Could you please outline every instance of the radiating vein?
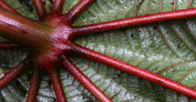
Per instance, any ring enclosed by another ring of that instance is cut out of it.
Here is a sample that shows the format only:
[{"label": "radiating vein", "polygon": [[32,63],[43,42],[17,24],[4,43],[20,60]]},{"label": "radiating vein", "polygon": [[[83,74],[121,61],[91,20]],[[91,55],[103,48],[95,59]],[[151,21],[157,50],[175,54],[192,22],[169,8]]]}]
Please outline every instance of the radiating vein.
[{"label": "radiating vein", "polygon": [[83,74],[72,62],[67,56],[63,56],[64,62],[62,64],[66,69],[67,70],[79,81],[82,85],[92,93],[95,97],[101,101],[108,102],[112,102],[112,100],[107,96],[95,85],[94,84],[90,79],[86,77],[87,76]]},{"label": "radiating vein", "polygon": [[45,17],[47,14],[47,12],[42,1],[43,0],[33,0],[34,5],[35,7],[40,20],[42,21]]},{"label": "radiating vein", "polygon": [[[165,87],[181,93],[186,95],[190,97],[195,99],[196,97],[196,90],[193,89],[187,86],[183,85],[171,80],[161,76],[145,70],[129,64],[118,60],[105,55],[91,50],[83,47],[79,45],[72,43],[71,42],[72,50],[73,52],[90,59],[107,65],[126,72],[134,75],[145,79],[150,81],[156,83]],[[180,90],[179,88],[180,86]]]},{"label": "radiating vein", "polygon": [[27,100],[27,102],[35,102],[36,100],[36,98],[38,91],[41,79],[40,77],[40,73],[38,68],[35,68],[33,74],[33,76],[31,81],[29,90]]},{"label": "radiating vein", "polygon": [[5,9],[11,12],[18,14],[21,14],[19,12],[12,8],[12,7],[2,0],[0,0],[0,7]]},{"label": "radiating vein", "polygon": [[6,85],[11,81],[23,71],[25,67],[23,66],[26,64],[27,60],[26,58],[25,60],[12,69],[12,70],[4,75],[0,80],[0,89],[4,87]]},{"label": "radiating vein", "polygon": [[159,74],[160,74],[166,70],[173,67],[183,64],[187,63],[189,62],[179,62],[174,64],[173,64],[166,67],[162,69],[158,72],[156,73]]},{"label": "radiating vein", "polygon": [[147,15],[139,16],[128,18],[117,20],[109,21],[102,23],[91,24],[82,26],[77,26],[73,27],[73,32],[74,34],[72,36],[73,38],[76,37],[83,35],[83,36],[86,35],[100,32],[112,30],[122,28],[133,26],[146,24],[158,22],[163,21],[169,20],[180,19],[190,17],[194,17],[196,13],[196,9],[189,9],[185,10],[181,10],[173,11],[168,12],[158,13]]},{"label": "radiating vein", "polygon": [[54,0],[54,2],[52,8],[50,12],[52,13],[61,14],[62,12],[64,0]]}]

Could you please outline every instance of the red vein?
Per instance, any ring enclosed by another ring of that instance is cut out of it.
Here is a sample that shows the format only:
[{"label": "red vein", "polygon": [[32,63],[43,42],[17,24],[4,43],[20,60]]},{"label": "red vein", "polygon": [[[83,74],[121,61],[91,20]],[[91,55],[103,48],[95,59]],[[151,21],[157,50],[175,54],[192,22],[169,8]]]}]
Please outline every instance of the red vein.
[{"label": "red vein", "polygon": [[196,68],[194,68],[188,72],[176,81],[179,82],[189,75],[190,74],[195,70],[196,70]]},{"label": "red vein", "polygon": [[191,87],[194,89],[196,88],[196,84]]},{"label": "red vein", "polygon": [[[149,27],[149,25],[147,28],[148,32],[152,39],[153,44],[151,45],[155,50],[155,52],[157,52],[157,47],[155,39],[154,35],[155,37],[155,34],[153,35]],[[156,54],[157,54],[158,53],[156,53]]]},{"label": "red vein", "polygon": [[173,9],[174,11],[176,8],[176,0],[174,0]]},{"label": "red vein", "polygon": [[[121,90],[121,88],[117,93],[112,96],[111,99],[114,99],[118,94],[119,96],[119,94]],[[115,87],[117,87],[116,85]]]},{"label": "red vein", "polygon": [[[110,8],[110,9],[114,9],[114,7],[105,0],[103,0],[103,4],[104,4]],[[121,7],[125,8],[124,7],[121,3],[122,2],[116,1],[118,5],[119,4]],[[100,4],[101,4],[101,3],[100,2]],[[102,6],[103,6],[103,5],[102,4]],[[120,7],[119,6],[119,8],[120,8]]]},{"label": "red vein", "polygon": [[67,100],[65,96],[64,90],[62,86],[60,77],[57,69],[55,68],[50,68],[52,69],[49,68],[48,72],[53,86],[56,96],[58,102],[67,102]]},{"label": "red vein", "polygon": [[162,4],[163,0],[160,0],[159,7],[159,12],[162,12]]},{"label": "red vein", "polygon": [[141,0],[138,6],[139,6],[136,12],[135,16],[138,16],[138,14],[144,2],[144,0]]},{"label": "red vein", "polygon": [[111,102],[113,101],[99,89],[90,79],[86,77],[87,76],[83,74],[72,62],[67,56],[63,56],[63,59],[66,61],[62,62],[62,64],[66,69],[67,70],[82,84],[85,88],[99,100],[103,102]]},{"label": "red vein", "polygon": [[71,24],[85,9],[95,0],[81,0],[78,4],[65,14],[64,15],[68,21],[70,21]]},{"label": "red vein", "polygon": [[158,60],[153,62],[145,68],[145,70],[149,70],[149,68],[150,68],[154,65],[160,62],[161,61],[163,60]]},{"label": "red vein", "polygon": [[0,7],[5,9],[11,12],[13,12],[19,14],[21,14],[19,12],[14,9],[5,2],[2,0],[0,0]]},{"label": "red vein", "polygon": [[64,1],[65,0],[54,0],[54,2],[52,8],[50,12],[52,13],[61,14],[62,12]]},{"label": "red vein", "polygon": [[41,79],[40,78],[40,73],[38,68],[35,68],[34,71],[33,76],[31,81],[29,90],[27,100],[26,102],[35,102],[36,100],[36,98],[38,91]]},{"label": "red vein", "polygon": [[150,86],[152,90],[159,102],[162,101],[164,101],[160,99],[155,89],[155,86],[153,84],[155,83],[150,82]]},{"label": "red vein", "polygon": [[100,23],[92,24],[81,26],[77,26],[73,27],[73,33],[72,37],[76,37],[78,36],[85,35],[93,33],[101,32],[106,31],[117,29],[127,27],[139,25],[152,23],[164,21],[170,20],[179,19],[190,17],[195,17],[196,13],[196,9],[185,9],[187,10],[182,10],[166,12],[152,14],[140,16],[128,18],[117,20],[111,21]]},{"label": "red vein", "polygon": [[148,4],[147,14],[150,14],[150,10],[151,4],[152,1],[150,0]]},{"label": "red vein", "polygon": [[176,66],[179,65],[184,64],[189,62],[179,62],[168,66],[164,68],[158,72],[157,73],[157,74],[161,74],[163,72],[168,69]]},{"label": "red vein", "polygon": [[36,10],[40,20],[43,20],[44,18],[47,14],[47,12],[42,1],[43,0],[33,0],[33,2],[35,6]]},{"label": "red vein", "polygon": [[25,60],[19,64],[10,71],[3,76],[0,80],[0,90],[2,88],[15,78],[17,76],[24,70],[24,64],[25,64],[27,60]]},{"label": "red vein", "polygon": [[[179,34],[178,33],[172,26],[171,24],[167,22],[166,24],[170,27],[174,34],[186,45],[192,52],[196,53],[196,51],[192,48],[193,47],[189,45],[187,41],[186,42],[184,38],[183,40],[183,37]],[[190,40],[190,39],[189,38],[189,40]]]},{"label": "red vein", "polygon": [[176,102],[179,102],[179,95],[178,94],[180,93],[176,93]]},{"label": "red vein", "polygon": [[174,54],[180,58],[181,57],[172,47],[169,43],[168,39],[166,37],[168,36],[163,36],[166,34],[164,33],[163,35],[163,32],[158,24],[156,24],[158,29],[158,31],[163,39],[166,45],[167,45],[170,50],[171,48],[171,50]]},{"label": "red vein", "polygon": [[124,62],[118,60],[105,55],[91,50],[83,47],[77,44],[73,43],[71,43],[72,47],[72,51],[75,53],[90,59],[104,64],[115,68],[119,70],[124,71],[126,72],[134,75],[147,80],[158,84],[165,87],[181,93],[189,97],[196,99],[196,90],[195,90],[191,88],[176,82],[166,78],[154,73],[148,71],[137,67]]},{"label": "red vein", "polygon": [[[105,78],[107,74],[110,73],[112,75],[111,78],[115,77],[114,76],[115,71],[113,70],[111,71],[110,69],[108,72],[109,67],[107,67],[106,70],[107,70],[105,76],[104,76]],[[109,81],[109,85],[108,83],[107,87],[106,86],[104,90],[103,88],[103,92],[106,92],[107,89],[109,89],[110,85],[111,87],[112,79],[110,79]]]},{"label": "red vein", "polygon": [[136,28],[138,37],[139,46],[141,49],[142,53],[146,56],[146,51],[145,53],[144,49],[142,45],[141,36],[140,32],[139,27]]},{"label": "red vein", "polygon": [[193,1],[194,0],[190,0],[188,7],[188,9],[190,9],[192,5]]},{"label": "red vein", "polygon": [[196,34],[195,36],[191,29],[187,23],[187,21],[185,20],[183,20],[185,24],[185,26],[193,37],[196,39]]}]

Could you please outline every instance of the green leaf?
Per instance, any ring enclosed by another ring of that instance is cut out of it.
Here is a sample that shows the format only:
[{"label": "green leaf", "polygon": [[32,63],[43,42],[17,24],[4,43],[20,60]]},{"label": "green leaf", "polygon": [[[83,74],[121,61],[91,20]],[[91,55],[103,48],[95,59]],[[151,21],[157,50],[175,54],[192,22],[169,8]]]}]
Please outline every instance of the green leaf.
[{"label": "green leaf", "polygon": [[[196,18],[188,18],[179,20],[156,23],[125,28],[91,35],[76,39],[75,42],[90,49],[94,50],[107,55],[142,68],[178,82],[190,87],[193,87],[196,83],[195,74],[196,76],[196,40],[195,42],[196,34]],[[196,101],[171,90],[124,72],[115,69],[85,58],[77,56],[79,57],[72,57],[73,62],[103,91],[116,102],[129,101],[133,102],[141,101],[148,102],[146,101],[166,102],[164,101],[173,102],[181,102]],[[96,23],[137,16],[168,11],[173,11],[174,0],[95,0],[95,2],[77,18],[73,25],[76,26]],[[61,77],[64,89],[69,102],[97,101],[93,95],[92,95],[75,79],[65,70],[60,70]],[[46,74],[42,80],[37,100],[45,102],[46,101],[54,101],[55,95],[48,76]],[[9,96],[3,96],[1,89],[0,100],[10,101],[7,99],[14,100],[19,100],[18,97],[13,96],[13,91],[6,91],[2,91]],[[175,10],[187,9],[190,0],[177,0]],[[65,0],[63,12],[65,13],[81,0]],[[24,86],[28,83],[26,74],[17,79],[19,80],[23,87],[17,90],[19,94],[23,92],[18,90],[27,90],[28,86]],[[31,12],[26,11],[21,14],[31,15],[30,18],[37,19],[37,15],[35,15],[35,10]],[[48,0],[43,0],[48,11],[50,10],[51,4]],[[196,8],[196,1],[193,0],[191,8]],[[28,8],[22,7],[20,8],[25,10]],[[11,5],[17,8],[19,4],[15,6]],[[7,90],[13,90],[8,88],[6,86]],[[6,0],[10,3],[11,0]],[[24,97],[26,95],[20,95]],[[18,2],[17,0],[12,1]]]}]

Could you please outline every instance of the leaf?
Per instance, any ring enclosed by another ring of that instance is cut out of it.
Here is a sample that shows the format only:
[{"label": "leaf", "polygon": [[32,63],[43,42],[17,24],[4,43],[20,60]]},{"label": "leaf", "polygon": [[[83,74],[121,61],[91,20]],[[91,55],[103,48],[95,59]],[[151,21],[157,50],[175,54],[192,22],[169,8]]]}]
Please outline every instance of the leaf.
[{"label": "leaf", "polygon": [[[190,87],[196,86],[196,81],[195,77],[196,71],[195,52],[196,54],[196,40],[195,42],[196,34],[196,18],[188,18],[179,20],[156,23],[125,28],[91,35],[76,39],[75,42],[83,46],[115,58],[134,65],[152,72],[157,73],[165,77],[181,83]],[[114,101],[118,102],[127,101],[142,101],[149,102],[153,101],[162,102],[167,101],[172,102],[181,101],[179,102],[196,101],[183,95],[170,90],[158,85],[137,77],[93,61],[82,57],[77,56],[72,58],[73,62],[102,90],[110,97],[112,97]],[[173,10],[174,0],[95,0],[95,2],[77,18],[73,25],[77,26],[108,21],[149,14],[161,12],[171,11]],[[70,102],[89,101],[97,101],[84,87],[65,70],[60,70],[61,77],[66,96]],[[55,95],[48,77],[46,74],[42,80],[37,100],[45,102],[46,101],[50,102],[55,100]],[[67,12],[81,0],[65,0],[63,12]],[[175,10],[187,9],[190,0],[176,0],[176,6]],[[5,95],[12,93],[7,99],[3,94],[1,89],[1,96],[0,101],[3,100],[10,101],[6,99],[20,100],[13,96],[13,92],[8,92],[4,91]],[[27,79],[27,75],[20,76],[22,88],[19,89],[27,90],[24,83],[28,83]],[[52,4],[48,0],[44,0],[48,11]],[[32,15],[31,18],[36,19],[35,10],[31,13],[25,12],[26,15]],[[196,1],[193,1],[192,8],[196,8]],[[8,88],[9,84],[6,88],[12,90]],[[23,91],[17,92],[22,93]],[[17,0],[13,0],[17,2]]]}]

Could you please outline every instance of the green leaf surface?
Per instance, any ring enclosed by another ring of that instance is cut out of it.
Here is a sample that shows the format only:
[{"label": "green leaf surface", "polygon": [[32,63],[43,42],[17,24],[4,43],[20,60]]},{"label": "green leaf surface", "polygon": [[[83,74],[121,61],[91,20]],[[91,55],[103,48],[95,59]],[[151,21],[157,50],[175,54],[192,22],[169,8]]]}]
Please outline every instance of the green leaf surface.
[{"label": "green leaf surface", "polygon": [[[196,34],[196,18],[188,18],[184,19],[137,26],[94,34],[76,39],[75,42],[88,48],[139,67],[173,80],[183,84],[187,86],[195,88],[196,82],[196,60],[196,40],[195,42]],[[116,102],[176,102],[192,102],[196,101],[183,95],[171,90],[124,72],[115,69],[85,58],[77,56],[79,57],[72,57],[73,62],[77,65],[84,74],[88,77],[103,91]],[[171,11],[173,10],[174,0],[95,0],[77,19],[73,24],[75,26],[84,25],[126,18],[155,13]],[[60,72],[62,82],[67,98],[69,102],[76,102],[97,101],[94,96],[90,93],[71,75],[67,71],[62,69]],[[13,82],[1,90],[0,97],[0,101],[6,101],[10,102],[25,101],[26,93],[29,87],[28,74],[22,75]],[[53,102],[55,99],[55,95],[49,78],[46,74],[42,79],[37,100],[44,102]],[[24,15],[36,20],[39,18],[35,14],[35,10],[31,11],[27,11],[28,7],[16,0],[8,0],[6,1]],[[176,6],[174,10],[187,9],[189,4],[190,0],[176,0]],[[63,12],[65,13],[81,0],[65,0]],[[52,4],[47,0],[43,0],[48,12]],[[196,8],[196,1],[193,0],[191,7]],[[1,68],[0,75],[3,76],[5,70]],[[16,83],[20,83],[21,87],[16,89]],[[18,55],[17,59],[22,59],[24,55]],[[30,6],[32,2],[27,0]],[[16,63],[10,59],[9,62]],[[15,54],[10,56],[16,56]]]}]

